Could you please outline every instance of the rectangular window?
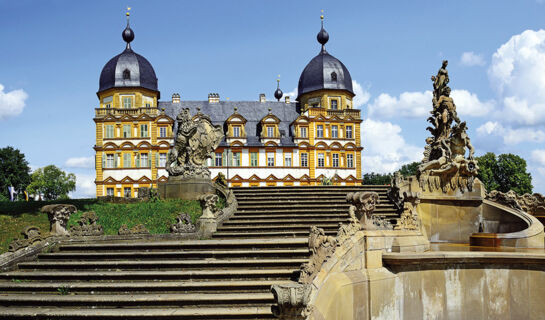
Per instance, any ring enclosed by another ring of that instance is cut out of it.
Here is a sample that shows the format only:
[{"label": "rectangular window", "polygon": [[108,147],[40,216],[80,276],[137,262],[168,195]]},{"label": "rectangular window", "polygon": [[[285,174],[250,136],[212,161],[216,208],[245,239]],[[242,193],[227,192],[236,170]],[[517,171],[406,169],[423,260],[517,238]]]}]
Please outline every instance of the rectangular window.
[{"label": "rectangular window", "polygon": [[331,133],[332,138],[338,138],[338,126],[336,125],[332,125],[331,129],[332,133],[332,135]]},{"label": "rectangular window", "polygon": [[306,138],[307,136],[307,127],[301,127],[300,130],[300,134],[301,138]]},{"label": "rectangular window", "polygon": [[136,153],[134,157],[134,159],[135,167],[138,168],[140,167],[140,154],[138,153]]},{"label": "rectangular window", "polygon": [[332,163],[333,167],[339,167],[339,154],[333,154],[332,157]]},{"label": "rectangular window", "polygon": [[325,160],[324,155],[323,153],[319,153],[318,156],[318,167],[324,167],[325,165]]},{"label": "rectangular window", "polygon": [[148,154],[146,153],[142,153],[140,156],[140,161],[141,167],[148,167],[149,165],[148,158]]},{"label": "rectangular window", "polygon": [[140,125],[141,138],[142,137],[148,137],[148,126],[147,124],[144,124]]},{"label": "rectangular window", "polygon": [[319,138],[323,138],[324,134],[323,125],[318,125],[317,128],[317,137]]},{"label": "rectangular window", "polygon": [[274,136],[274,127],[267,127],[267,137],[273,138]]},{"label": "rectangular window", "polygon": [[105,107],[108,109],[112,108],[111,107],[111,104],[109,103],[107,103]]},{"label": "rectangular window", "polygon": [[114,188],[107,188],[106,195],[109,196],[114,196]]},{"label": "rectangular window", "polygon": [[338,101],[336,100],[331,100],[331,109],[336,110],[338,109]]},{"label": "rectangular window", "polygon": [[347,167],[349,168],[353,168],[354,166],[353,159],[353,155],[351,154],[347,154]]},{"label": "rectangular window", "polygon": [[114,126],[112,125],[106,125],[105,128],[105,138],[114,138]]},{"label": "rectangular window", "polygon": [[124,197],[128,197],[127,198],[131,197],[131,188],[129,187],[125,187],[124,190]]},{"label": "rectangular window", "polygon": [[132,98],[130,97],[123,97],[123,108],[132,108]]},{"label": "rectangular window", "polygon": [[223,164],[223,154],[221,153],[216,153],[215,156],[215,166],[217,167],[221,167]]},{"label": "rectangular window", "polygon": [[351,139],[352,137],[352,126],[346,126],[346,130],[345,128],[346,133],[345,136],[347,139]]},{"label": "rectangular window", "polygon": [[128,153],[124,153],[123,156],[123,167],[126,168],[130,168],[131,166],[131,155]]},{"label": "rectangular window", "polygon": [[106,157],[106,168],[114,168],[114,155],[112,154],[107,154]]},{"label": "rectangular window", "polygon": [[306,153],[301,153],[301,167],[307,167],[308,165],[308,154]]},{"label": "rectangular window", "polygon": [[234,126],[233,129],[233,137],[240,137],[240,127],[238,126]]},{"label": "rectangular window", "polygon": [[273,153],[267,153],[267,166],[272,167],[274,167],[275,159],[275,154]]},{"label": "rectangular window", "polygon": [[131,125],[123,125],[123,137],[126,138],[130,138],[131,136]]},{"label": "rectangular window", "polygon": [[162,167],[166,167],[166,162],[167,154],[165,153],[160,153],[159,156],[159,166]]},{"label": "rectangular window", "polygon": [[284,165],[288,167],[291,167],[292,165],[292,154],[290,153],[285,153],[284,156],[285,162],[284,160]]},{"label": "rectangular window", "polygon": [[236,167],[240,167],[241,165],[241,153],[239,152],[234,152],[233,155],[233,166]]},{"label": "rectangular window", "polygon": [[258,165],[258,153],[256,152],[252,152],[250,155],[250,165],[253,167],[257,167]]},{"label": "rectangular window", "polygon": [[159,137],[164,138],[167,136],[167,128],[165,127],[160,127],[159,130]]}]

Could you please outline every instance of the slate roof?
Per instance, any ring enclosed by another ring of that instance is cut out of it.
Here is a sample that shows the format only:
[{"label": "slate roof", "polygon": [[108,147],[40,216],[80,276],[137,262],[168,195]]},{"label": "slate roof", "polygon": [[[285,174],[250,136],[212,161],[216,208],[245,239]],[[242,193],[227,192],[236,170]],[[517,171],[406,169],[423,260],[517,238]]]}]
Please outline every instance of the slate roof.
[{"label": "slate roof", "polygon": [[[320,53],[310,61],[304,69],[300,76],[298,86],[298,95],[300,96],[305,93],[323,89],[328,89],[347,90],[353,94],[353,89],[351,76],[348,70],[342,62],[328,53],[323,49]],[[332,82],[331,76],[332,72],[336,72],[337,80]]]},{"label": "slate roof", "polygon": [[[207,101],[182,101],[179,103],[173,103],[170,101],[159,101],[159,108],[164,108],[167,115],[175,120],[182,108],[189,108],[191,115],[195,115],[198,107],[202,113],[209,115],[214,124],[224,125],[227,118],[233,114],[235,106],[238,113],[247,120],[245,127],[247,138],[247,146],[264,146],[259,140],[258,123],[269,114],[269,108],[271,109],[271,113],[280,119],[279,130],[285,134],[281,139],[280,146],[295,146],[292,129],[289,125],[300,115],[297,110],[296,103],[289,103],[273,101],[260,102],[258,101],[222,101],[215,103],[210,103]],[[221,145],[226,146],[225,139]]]}]

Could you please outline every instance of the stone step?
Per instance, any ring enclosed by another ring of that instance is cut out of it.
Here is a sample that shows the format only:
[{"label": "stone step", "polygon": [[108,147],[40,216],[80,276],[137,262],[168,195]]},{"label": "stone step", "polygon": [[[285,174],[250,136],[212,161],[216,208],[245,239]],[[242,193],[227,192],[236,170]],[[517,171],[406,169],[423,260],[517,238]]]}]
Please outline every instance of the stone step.
[{"label": "stone step", "polygon": [[197,279],[204,280],[208,279],[213,280],[221,279],[240,280],[256,279],[271,280],[275,279],[286,280],[297,277],[300,268],[272,269],[248,269],[238,268],[236,269],[198,270],[188,270],[180,271],[172,270],[150,271],[128,270],[130,271],[42,271],[17,271],[0,273],[0,279],[9,280],[59,280],[63,281],[72,280],[120,280],[125,281],[148,280],[192,280]]},{"label": "stone step", "polygon": [[271,312],[270,305],[246,307],[239,306],[235,307],[214,307],[204,308],[200,307],[170,308],[154,308],[150,309],[140,308],[107,308],[97,309],[72,307],[70,308],[43,308],[21,307],[12,308],[0,307],[0,319],[43,319],[52,320],[56,319],[73,320],[91,319],[110,320],[132,319],[147,320],[161,319],[176,320],[201,319],[214,320],[224,320],[228,319],[233,320],[252,319],[256,320],[265,319],[275,319]]},{"label": "stone step", "polygon": [[309,251],[306,247],[301,249],[275,249],[271,250],[267,249],[245,250],[214,250],[192,251],[153,251],[149,252],[143,251],[131,251],[113,252],[109,251],[97,252],[95,251],[91,252],[83,251],[79,252],[71,251],[51,253],[45,253],[38,255],[38,260],[99,260],[103,259],[110,260],[130,259],[132,260],[155,259],[161,259],[165,260],[172,259],[192,259],[215,258],[254,258],[258,257],[277,258],[298,258],[308,256]]},{"label": "stone step", "polygon": [[[311,214],[322,213],[327,214],[331,213],[334,214],[338,214],[343,213],[348,214],[348,208],[330,208],[326,209],[306,208],[295,208],[291,210],[288,208],[277,208],[251,209],[238,209],[234,216],[238,216],[246,214],[272,214],[291,214],[295,216],[306,214]],[[374,214],[393,214],[397,215],[397,211],[392,208],[378,208],[374,210]]]},{"label": "stone step", "polygon": [[229,239],[193,240],[145,242],[138,241],[130,242],[105,242],[85,243],[85,242],[70,244],[66,244],[59,246],[59,251],[92,251],[96,250],[105,251],[118,251],[171,250],[213,250],[222,249],[220,250],[232,249],[236,250],[253,248],[257,249],[260,248],[275,249],[306,248],[308,244],[308,238],[279,239],[241,239],[237,240]]},{"label": "stone step", "polygon": [[273,284],[286,283],[290,281],[272,280],[228,281],[199,281],[192,280],[188,281],[142,281],[120,282],[105,282],[97,281],[81,282],[77,281],[71,282],[48,282],[32,281],[26,282],[0,281],[0,292],[4,293],[13,292],[52,293],[59,294],[58,288],[65,288],[70,294],[79,293],[133,293],[156,292],[172,293],[173,292],[226,292],[270,292],[270,288]]},{"label": "stone step", "polygon": [[272,293],[223,293],[219,294],[207,293],[175,294],[164,294],[154,293],[152,294],[112,294],[90,295],[83,294],[79,295],[39,294],[41,295],[27,294],[0,294],[0,306],[42,306],[53,306],[57,307],[66,306],[95,307],[102,307],[113,306],[117,307],[144,306],[166,306],[170,307],[177,306],[198,306],[200,307],[218,305],[241,305],[264,304],[271,304],[274,302]]},{"label": "stone step", "polygon": [[218,227],[218,231],[221,232],[230,231],[241,232],[256,231],[261,230],[265,231],[282,230],[290,231],[301,230],[305,230],[309,231],[311,226],[316,226],[325,230],[337,230],[339,226],[339,223],[323,223],[313,224],[309,223],[305,224],[293,224],[286,222],[287,223],[267,224],[262,224],[247,226],[248,225],[225,226]]},{"label": "stone step", "polygon": [[230,219],[224,222],[222,226],[247,226],[263,224],[281,224],[285,226],[295,224],[308,224],[312,225],[319,224],[324,224],[333,223],[338,225],[339,222],[344,222],[348,221],[349,217],[348,215],[343,215],[338,217],[324,217],[312,218],[296,217],[292,216],[288,218],[273,219],[276,217],[274,216],[269,219],[255,218],[251,219],[246,216],[242,219]]},{"label": "stone step", "polygon": [[[283,209],[287,208],[300,209],[300,208],[307,209],[315,209],[319,210],[328,209],[342,209],[347,210],[351,205],[347,203],[323,202],[325,203],[311,203],[289,202],[285,201],[283,202],[278,202],[274,203],[270,202],[266,202],[258,204],[248,204],[242,203],[238,205],[238,210],[245,210],[250,209],[258,210]],[[376,210],[383,209],[394,209],[394,205],[385,203],[376,205]]]},{"label": "stone step", "polygon": [[291,268],[295,268],[308,261],[306,258],[284,259],[272,258],[270,259],[246,259],[224,260],[220,259],[192,260],[143,260],[139,261],[129,260],[107,261],[39,261],[23,262],[18,264],[18,268],[22,270],[63,270],[67,269],[76,270],[82,270],[93,269],[98,270],[102,269],[111,270],[131,270],[135,269],[146,270],[168,269],[185,270],[197,269],[202,270],[216,268]]},{"label": "stone step", "polygon": [[271,192],[281,190],[318,190],[351,190],[358,191],[381,190],[388,190],[390,186],[388,185],[360,185],[356,186],[277,186],[255,187],[232,187],[231,189],[235,192],[244,192],[248,190],[263,192]]},{"label": "stone step", "polygon": [[[258,238],[262,237],[277,238],[289,238],[306,237],[308,238],[309,234],[309,230],[285,231],[262,231],[256,232],[222,231],[218,231],[211,236],[218,239],[237,238],[245,239],[246,238]],[[333,231],[325,230],[325,234],[328,235],[334,236],[337,234],[337,230]]]},{"label": "stone step", "polygon": [[337,213],[333,214],[329,213],[319,213],[300,215],[296,216],[292,214],[275,214],[273,215],[264,213],[258,214],[239,214],[237,213],[228,220],[223,223],[224,225],[233,222],[238,222],[242,220],[246,220],[251,221],[255,219],[260,220],[271,220],[283,219],[287,220],[294,219],[298,219],[304,221],[309,220],[336,219],[340,219],[344,220],[349,216],[348,213]]}]

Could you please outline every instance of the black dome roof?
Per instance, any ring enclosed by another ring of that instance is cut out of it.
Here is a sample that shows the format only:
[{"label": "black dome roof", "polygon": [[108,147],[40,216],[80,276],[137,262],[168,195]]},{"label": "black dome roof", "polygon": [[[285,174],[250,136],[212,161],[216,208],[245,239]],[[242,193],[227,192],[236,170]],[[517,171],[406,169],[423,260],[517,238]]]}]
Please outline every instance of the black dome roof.
[{"label": "black dome roof", "polygon": [[120,54],[109,60],[103,68],[100,76],[99,85],[99,92],[116,87],[141,87],[158,92],[158,81],[154,70],[150,62],[142,56],[134,52],[131,48],[130,43],[134,38],[134,33],[127,24],[127,28],[122,33],[123,38],[127,43],[126,49]]},{"label": "black dome roof", "polygon": [[298,88],[298,96],[301,96],[302,94],[318,90],[325,89],[346,90],[353,94],[353,89],[351,76],[348,70],[342,62],[328,53],[325,49],[325,44],[329,40],[329,36],[323,27],[318,34],[317,37],[318,42],[322,44],[322,49],[320,53],[309,62],[301,74],[299,79]]}]

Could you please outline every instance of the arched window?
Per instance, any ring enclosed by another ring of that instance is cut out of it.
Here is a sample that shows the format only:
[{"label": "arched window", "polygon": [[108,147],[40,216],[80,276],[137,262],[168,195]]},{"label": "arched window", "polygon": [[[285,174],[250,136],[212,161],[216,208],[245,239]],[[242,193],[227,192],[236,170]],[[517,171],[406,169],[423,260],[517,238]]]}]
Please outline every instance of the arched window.
[{"label": "arched window", "polygon": [[332,72],[331,75],[331,81],[336,82],[337,80],[337,76],[336,72]]},{"label": "arched window", "polygon": [[123,79],[125,80],[129,80],[130,78],[130,70],[126,69],[123,72]]}]

